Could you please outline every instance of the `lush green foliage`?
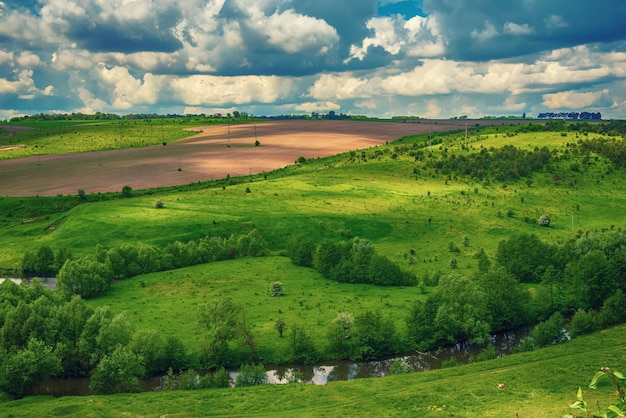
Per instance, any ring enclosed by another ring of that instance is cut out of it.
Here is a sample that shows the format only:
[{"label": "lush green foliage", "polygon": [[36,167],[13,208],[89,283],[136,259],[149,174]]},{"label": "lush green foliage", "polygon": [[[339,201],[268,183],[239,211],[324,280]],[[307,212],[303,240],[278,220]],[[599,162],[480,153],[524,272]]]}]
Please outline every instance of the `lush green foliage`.
[{"label": "lush green foliage", "polygon": [[[244,345],[250,351],[245,355],[258,362],[258,356],[252,335],[247,322],[245,312],[242,306],[229,297],[224,297],[206,304],[200,305],[198,313],[198,324],[204,338],[204,343],[202,347],[201,358],[202,365],[208,368],[227,365],[237,361],[232,358],[232,352],[229,346],[233,340],[240,339],[240,344]],[[246,359],[238,359],[240,363]]]},{"label": "lush green foliage", "polygon": [[354,238],[352,240],[335,243],[330,241],[323,242],[315,252],[314,265],[318,271],[328,278],[339,282],[372,284],[386,286],[409,286],[417,284],[415,275],[409,272],[402,271],[398,264],[392,262],[387,258],[377,254],[372,242],[366,239]]},{"label": "lush green foliage", "polygon": [[[378,417],[383,416],[440,418],[453,416],[463,418],[488,417],[526,417],[545,418],[560,417],[574,411],[568,407],[575,398],[577,388],[588,383],[590,378],[603,364],[617,371],[624,362],[624,325],[614,329],[578,338],[567,343],[539,350],[451,368],[372,379],[358,379],[346,382],[333,382],[324,386],[304,384],[266,385],[236,389],[151,392],[110,396],[66,397],[61,398],[37,397],[0,403],[0,415],[18,417],[73,415],[89,418],[107,416],[157,417],[165,414],[175,416],[257,416],[261,413],[279,417],[359,416],[364,417]],[[616,401],[614,390],[601,389],[585,394],[594,409],[596,399],[604,408]]]},{"label": "lush green foliage", "polygon": [[225,388],[230,386],[230,377],[228,372],[224,368],[220,368],[216,371],[212,373],[207,373],[201,376],[196,370],[192,369],[185,370],[176,375],[171,368],[169,368],[165,380],[164,390],[190,390],[216,388]]},{"label": "lush green foliage", "polygon": [[[578,388],[577,399],[574,403],[570,405],[570,408],[582,411],[589,417],[597,417],[616,418],[626,416],[626,391],[623,386],[626,379],[621,372],[603,366],[593,377],[588,387],[592,389],[597,389],[602,386],[611,386],[617,396],[617,401],[605,408],[600,406],[599,402],[595,402],[598,412],[596,413],[589,409],[588,403],[584,400],[582,388]],[[575,418],[575,415],[566,415],[570,418]]]},{"label": "lush green foliage", "polygon": [[164,338],[157,331],[146,329],[137,330],[124,313],[114,314],[108,307],[91,308],[78,296],[66,300],[36,280],[32,285],[19,286],[10,281],[0,284],[0,321],[2,325],[0,336],[0,389],[16,397],[25,396],[34,385],[54,376],[81,376],[92,375],[92,387],[95,393],[112,393],[120,391],[136,390],[140,379],[146,374],[164,370],[168,367],[181,368],[187,361],[185,349],[179,341],[173,337]]},{"label": "lush green foliage", "polygon": [[143,359],[123,346],[118,344],[115,349],[110,355],[106,355],[100,360],[91,377],[91,389],[94,394],[109,394],[127,392],[138,392],[140,389],[140,378],[144,376],[145,371],[142,365]]},{"label": "lush green foliage", "polygon": [[235,387],[243,387],[259,385],[263,384],[267,382],[267,377],[265,369],[262,364],[253,365],[243,364],[239,370],[237,376],[235,380]]}]

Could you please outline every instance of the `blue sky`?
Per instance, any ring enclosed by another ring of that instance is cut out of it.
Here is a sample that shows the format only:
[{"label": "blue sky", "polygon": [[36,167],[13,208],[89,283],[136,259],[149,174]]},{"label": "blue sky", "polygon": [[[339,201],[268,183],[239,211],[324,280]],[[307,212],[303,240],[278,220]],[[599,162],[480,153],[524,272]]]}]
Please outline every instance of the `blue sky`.
[{"label": "blue sky", "polygon": [[539,112],[582,110],[601,112],[604,118],[626,118],[626,2],[622,0],[475,0],[185,0],[0,0],[0,119],[41,112],[188,113],[225,113],[237,110],[256,115],[301,114],[334,112],[383,117],[402,115],[443,118],[457,116],[522,115],[536,116]]}]

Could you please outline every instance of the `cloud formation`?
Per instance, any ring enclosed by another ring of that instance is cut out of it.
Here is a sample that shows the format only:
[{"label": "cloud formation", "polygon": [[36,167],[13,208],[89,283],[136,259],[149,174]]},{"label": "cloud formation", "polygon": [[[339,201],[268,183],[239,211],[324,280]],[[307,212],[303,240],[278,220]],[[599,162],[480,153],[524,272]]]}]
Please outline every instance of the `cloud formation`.
[{"label": "cloud formation", "polygon": [[191,0],[183,2],[168,0],[0,0],[0,109],[0,119],[22,114],[59,111],[98,111],[124,113],[154,112],[159,113],[224,113],[236,109],[259,115],[323,112],[330,111],[383,117],[404,114],[433,117],[533,114],[554,110],[601,111],[605,117],[624,118],[623,104],[626,100],[626,34],[622,21],[626,8],[624,0],[597,0],[593,5],[578,5],[562,0],[522,0],[504,5],[499,1],[464,2],[453,0],[260,0]]}]

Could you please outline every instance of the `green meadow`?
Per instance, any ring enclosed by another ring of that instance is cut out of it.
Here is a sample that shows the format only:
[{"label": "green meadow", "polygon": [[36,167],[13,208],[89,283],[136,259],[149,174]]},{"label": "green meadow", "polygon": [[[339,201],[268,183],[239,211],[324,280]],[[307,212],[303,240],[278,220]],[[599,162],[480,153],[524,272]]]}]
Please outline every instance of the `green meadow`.
[{"label": "green meadow", "polygon": [[[142,147],[170,142],[190,136],[190,131],[185,129],[200,126],[219,123],[226,123],[226,121],[201,117],[179,117],[129,120],[63,120],[53,121],[29,120],[16,123],[0,123],[0,159],[18,158],[29,156],[111,150]],[[7,125],[31,128],[10,134],[3,126]],[[1,146],[9,147],[18,144],[23,146],[16,148],[2,150]],[[237,121],[229,120],[231,124]]]},{"label": "green meadow", "polygon": [[[137,328],[154,328],[180,339],[193,353],[198,351],[202,340],[197,324],[198,306],[211,300],[228,295],[241,304],[245,310],[260,355],[266,363],[284,363],[290,356],[290,328],[294,326],[305,326],[320,352],[324,351],[328,326],[338,313],[347,311],[355,314],[379,310],[394,319],[398,329],[403,329],[405,316],[412,303],[425,292],[417,287],[380,287],[356,284],[337,283],[325,278],[314,270],[295,266],[287,257],[262,257],[226,261],[141,276],[118,282],[106,294],[91,301],[94,306],[108,305],[116,312],[125,312]],[[279,297],[272,297],[268,292],[271,282],[281,281],[285,292]],[[287,331],[281,339],[274,327],[275,321],[280,318],[287,324]]]},{"label": "green meadow", "polygon": [[[437,143],[431,149],[428,136],[407,137],[385,145],[292,165],[269,173],[183,186],[135,191],[130,199],[115,193],[88,196],[83,202],[78,196],[12,198],[0,197],[0,269],[18,270],[24,253],[48,244],[55,251],[66,247],[76,257],[94,253],[98,245],[111,248],[124,243],[144,242],[163,247],[169,242],[194,240],[206,236],[238,235],[257,228],[272,251],[268,257],[231,260],[139,276],[114,283],[106,293],[88,302],[93,306],[109,305],[115,313],[125,312],[136,328],[149,328],[179,338],[196,356],[199,344],[196,321],[198,305],[228,295],[243,305],[261,356],[269,363],[288,359],[289,338],[280,338],[273,324],[281,317],[289,327],[304,325],[322,351],[328,325],[339,312],[357,313],[381,310],[401,331],[409,307],[417,299],[426,297],[433,289],[425,286],[391,288],[331,282],[314,270],[295,266],[285,255],[290,240],[304,234],[316,243],[360,237],[373,241],[377,251],[420,278],[451,272],[450,259],[457,259],[457,274],[472,276],[478,271],[477,253],[482,250],[493,260],[499,242],[517,233],[535,234],[543,241],[561,244],[584,232],[626,228],[626,171],[598,155],[581,165],[583,157],[572,152],[568,144],[601,136],[556,132],[514,133],[516,126],[473,130],[466,139],[464,133],[436,134]],[[544,349],[449,369],[349,382],[334,382],[324,387],[296,384],[280,386],[57,399],[35,397],[0,404],[0,413],[9,416],[225,416],[497,416],[562,416],[570,412],[567,406],[575,400],[577,386],[585,386],[600,366],[625,369],[624,326]],[[445,154],[465,155],[506,145],[530,151],[546,145],[559,160],[523,179],[487,182],[457,173],[444,174],[431,163]],[[285,295],[271,298],[267,289],[275,280],[283,283]],[[40,137],[24,148],[54,148]],[[120,127],[112,123],[102,145],[112,141]],[[72,135],[70,126],[62,126],[55,142]],[[548,229],[537,224],[540,215],[549,215],[552,221]],[[602,402],[613,398],[609,390],[598,393]],[[176,140],[178,125],[167,140]],[[93,125],[95,137],[103,126]],[[163,202],[163,209],[154,207],[157,200]]]}]

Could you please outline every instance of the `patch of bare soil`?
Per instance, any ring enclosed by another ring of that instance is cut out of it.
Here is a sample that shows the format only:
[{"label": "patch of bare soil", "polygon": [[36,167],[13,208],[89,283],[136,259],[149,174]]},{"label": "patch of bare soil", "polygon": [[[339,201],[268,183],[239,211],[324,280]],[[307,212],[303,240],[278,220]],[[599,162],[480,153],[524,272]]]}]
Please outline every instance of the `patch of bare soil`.
[{"label": "patch of bare soil", "polygon": [[[126,184],[136,189],[187,184],[201,181],[266,172],[291,164],[299,157],[311,158],[324,157],[351,150],[371,147],[409,135],[464,128],[466,123],[472,125],[474,121],[434,121],[421,120],[402,123],[339,121],[275,121],[241,125],[224,125],[189,128],[193,131],[203,131],[188,138],[167,144],[137,149],[43,156],[0,161],[0,195],[13,196],[75,194],[81,188],[88,193],[114,191],[120,191]],[[481,125],[502,124],[503,121],[480,121]],[[257,139],[261,146],[254,146]]]},{"label": "patch of bare soil", "polygon": [[13,133],[27,130],[31,130],[34,128],[28,127],[19,126],[7,125],[0,125],[0,132],[2,131],[6,131],[9,133],[5,135],[0,135],[0,138],[4,138],[9,137],[13,135]]}]

